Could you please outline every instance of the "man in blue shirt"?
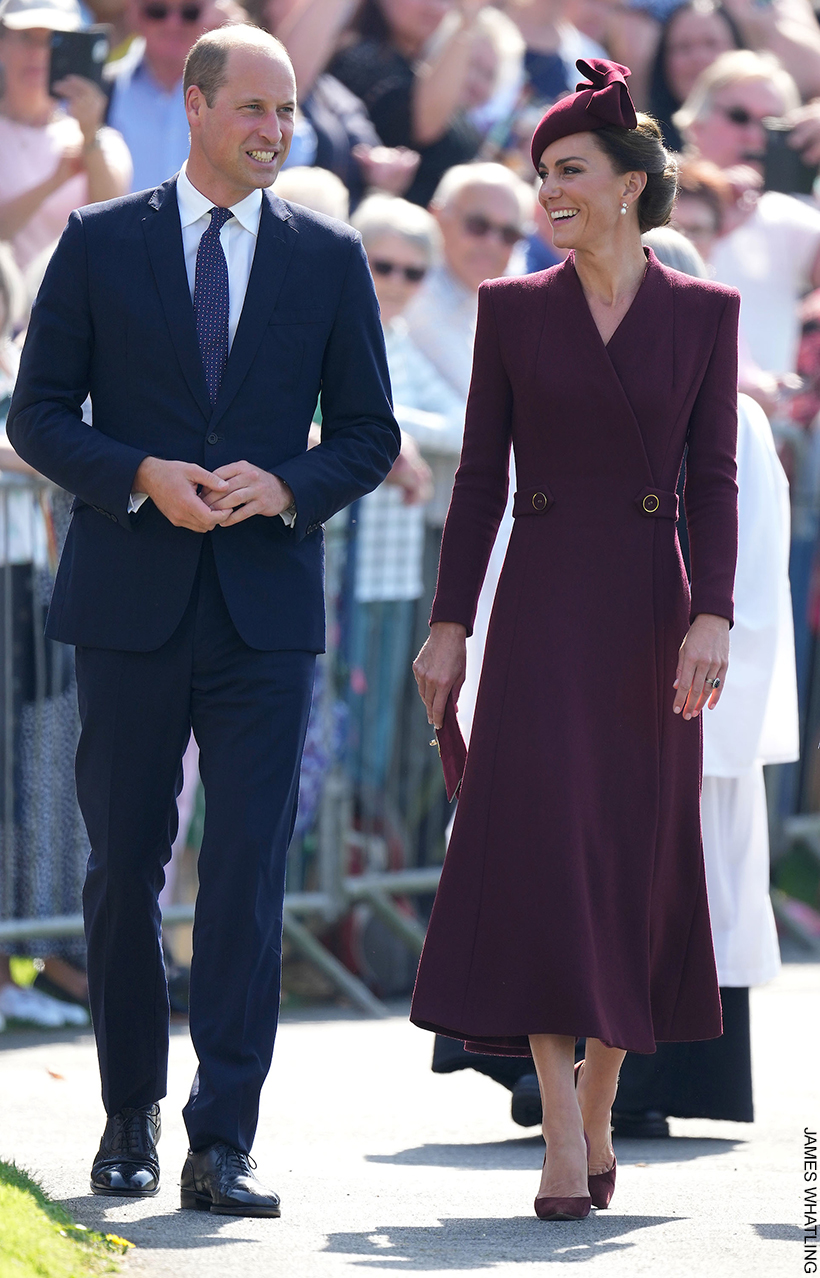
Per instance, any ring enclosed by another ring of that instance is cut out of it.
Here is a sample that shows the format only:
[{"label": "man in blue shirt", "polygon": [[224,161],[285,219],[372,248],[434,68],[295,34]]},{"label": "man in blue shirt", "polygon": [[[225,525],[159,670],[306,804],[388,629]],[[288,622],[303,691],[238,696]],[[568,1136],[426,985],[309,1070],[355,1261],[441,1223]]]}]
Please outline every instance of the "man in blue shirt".
[{"label": "man in blue shirt", "polygon": [[182,89],[184,64],[190,48],[203,32],[223,25],[227,16],[213,0],[130,0],[130,27],[139,36],[125,57],[111,67],[114,85],[108,121],[125,138],[133,159],[133,192],[157,186],[180,169],[188,154],[189,134]]}]

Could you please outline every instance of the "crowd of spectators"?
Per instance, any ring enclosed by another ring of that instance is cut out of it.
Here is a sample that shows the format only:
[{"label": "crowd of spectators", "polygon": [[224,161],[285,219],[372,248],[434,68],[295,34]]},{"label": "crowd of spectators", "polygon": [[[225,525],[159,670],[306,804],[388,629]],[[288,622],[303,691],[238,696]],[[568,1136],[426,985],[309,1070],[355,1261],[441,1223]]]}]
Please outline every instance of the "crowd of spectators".
[{"label": "crowd of spectators", "polygon": [[[809,0],[3,0],[0,2],[0,426],[13,384],[25,318],[46,263],[71,209],[163,183],[184,164],[189,142],[181,85],[187,51],[201,33],[227,23],[252,22],[275,34],[290,51],[300,94],[292,148],[275,190],[284,198],[351,222],[362,234],[381,310],[403,450],[385,485],[342,516],[345,563],[334,579],[339,593],[332,662],[319,680],[325,699],[330,688],[342,724],[336,761],[350,786],[352,822],[363,833],[358,847],[388,846],[391,865],[441,860],[448,812],[409,662],[422,641],[434,585],[440,540],[461,444],[478,290],[485,278],[534,272],[561,258],[538,206],[528,140],[545,107],[576,86],[578,58],[608,56],[632,68],[633,98],[660,121],[667,146],[680,154],[680,194],[671,223],[694,243],[716,279],[741,290],[741,387],[768,412],[792,484],[796,507],[792,573],[805,741],[817,733],[811,710],[820,684],[820,655],[817,654],[820,206],[816,190],[767,188],[766,151],[773,131],[806,167],[820,164],[820,22]],[[75,74],[50,84],[50,49],[55,33],[94,28],[108,37],[102,85]],[[8,534],[2,540],[3,563],[29,564],[31,582],[51,571],[58,543],[60,496],[37,494],[28,549],[13,551]],[[14,860],[32,854],[21,833],[29,818],[17,801],[0,846],[0,919],[18,912]],[[480,608],[463,706],[468,727],[489,608],[509,528],[504,521]],[[793,810],[820,807],[820,775],[812,758],[793,774],[785,804]],[[24,613],[35,585],[20,588],[3,606],[15,615],[15,662],[26,643]],[[83,998],[61,967],[72,954],[46,956],[52,960],[47,995]],[[86,850],[80,836],[43,848],[39,855],[81,866]],[[22,467],[5,443],[0,463],[8,508]],[[26,909],[71,912],[58,891],[42,892]],[[26,693],[4,700],[4,712],[19,733]],[[0,954],[0,1020],[11,979]],[[73,868],[40,877],[38,882],[76,883]],[[334,763],[332,749],[312,751],[323,773]],[[58,702],[71,689],[68,675],[50,691]],[[61,719],[61,748],[69,759],[71,734]]]}]

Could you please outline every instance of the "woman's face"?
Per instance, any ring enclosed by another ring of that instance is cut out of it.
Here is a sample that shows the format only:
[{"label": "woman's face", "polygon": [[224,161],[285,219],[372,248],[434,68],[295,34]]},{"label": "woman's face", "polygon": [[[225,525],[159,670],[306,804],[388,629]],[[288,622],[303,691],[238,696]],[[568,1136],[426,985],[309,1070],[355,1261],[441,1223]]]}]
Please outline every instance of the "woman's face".
[{"label": "woman's face", "polygon": [[29,104],[35,99],[42,99],[44,104],[48,99],[47,83],[50,53],[51,30],[37,29],[14,30],[6,29],[0,37],[0,65],[5,83],[4,100],[10,104],[17,102]]},{"label": "woman's face", "polygon": [[454,0],[379,0],[381,11],[390,29],[394,41],[398,47],[412,54],[418,53],[437,29],[445,15],[453,8]]},{"label": "woman's face", "polygon": [[387,324],[404,310],[418,289],[428,267],[428,260],[422,248],[398,233],[385,232],[373,239],[367,246],[367,255],[381,312],[382,324]]},{"label": "woman's face", "polygon": [[735,41],[727,22],[715,11],[706,9],[700,12],[692,9],[686,9],[670,20],[667,36],[665,64],[666,79],[672,93],[678,103],[683,103],[701,72],[713,63],[720,54],[736,47]]},{"label": "woman's face", "polygon": [[539,167],[541,182],[538,198],[550,221],[554,246],[560,249],[590,250],[612,239],[626,221],[621,214],[622,201],[633,203],[645,185],[646,175],[642,173],[616,173],[608,156],[600,149],[591,133],[581,133],[559,139],[544,150]]},{"label": "woman's face", "polygon": [[719,232],[718,221],[715,211],[707,202],[696,195],[691,195],[686,192],[679,192],[670,220],[670,225],[688,238],[697,249],[704,261],[708,261]]}]

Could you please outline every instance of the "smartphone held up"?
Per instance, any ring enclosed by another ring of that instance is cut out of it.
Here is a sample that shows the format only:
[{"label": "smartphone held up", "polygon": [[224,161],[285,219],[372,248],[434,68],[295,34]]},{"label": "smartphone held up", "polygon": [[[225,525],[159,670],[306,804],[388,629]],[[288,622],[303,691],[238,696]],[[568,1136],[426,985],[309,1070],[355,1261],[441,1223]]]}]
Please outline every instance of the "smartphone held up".
[{"label": "smartphone held up", "polygon": [[818,175],[818,167],[805,162],[799,150],[790,143],[792,127],[786,119],[770,117],[763,121],[766,137],[764,164],[764,189],[794,195],[811,195]]},{"label": "smartphone held up", "polygon": [[63,31],[53,31],[51,35],[51,47],[49,77],[49,93],[55,97],[60,97],[53,87],[69,76],[74,75],[91,81],[99,87],[103,86],[103,73],[110,46],[106,31],[101,28],[91,28],[85,30]]}]

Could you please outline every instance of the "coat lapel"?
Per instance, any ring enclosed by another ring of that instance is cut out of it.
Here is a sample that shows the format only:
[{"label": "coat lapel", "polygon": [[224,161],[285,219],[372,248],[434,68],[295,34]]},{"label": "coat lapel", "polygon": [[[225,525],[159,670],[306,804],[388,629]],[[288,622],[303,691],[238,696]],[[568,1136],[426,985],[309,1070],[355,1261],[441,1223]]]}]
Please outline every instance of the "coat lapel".
[{"label": "coat lapel", "polygon": [[579,316],[587,335],[586,339],[590,348],[596,351],[599,357],[595,361],[600,373],[610,406],[610,416],[621,422],[635,451],[637,460],[645,473],[645,483],[653,484],[654,480],[642,431],[635,411],[619,375],[613,356],[622,341],[627,340],[631,323],[641,311],[645,297],[649,276],[653,269],[654,257],[650,252],[649,268],[629,310],[611,338],[609,343],[605,345],[594,321],[574,266],[568,274],[571,278],[568,282],[575,295],[575,302],[583,317]]},{"label": "coat lapel", "polygon": [[193,396],[206,419],[210,419],[212,411],[196,331],[193,309],[185,266],[180,220],[176,196],[176,177],[155,190],[149,202],[149,210],[142,222],[148,252],[156,284],[163,306],[172,342],[184,376]]},{"label": "coat lapel", "polygon": [[263,196],[256,248],[242,312],[211,420],[214,425],[224,413],[239,389],[251,366],[278,298],[296,241],[297,232],[291,220],[291,211],[283,201],[266,191]]}]

